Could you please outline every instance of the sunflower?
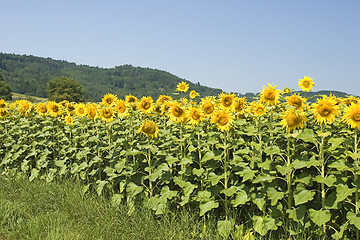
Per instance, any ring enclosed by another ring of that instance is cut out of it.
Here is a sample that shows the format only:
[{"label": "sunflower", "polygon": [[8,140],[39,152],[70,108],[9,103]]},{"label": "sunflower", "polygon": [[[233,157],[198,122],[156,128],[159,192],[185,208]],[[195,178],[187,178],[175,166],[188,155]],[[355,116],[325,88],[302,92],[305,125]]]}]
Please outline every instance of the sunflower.
[{"label": "sunflower", "polygon": [[100,110],[100,117],[103,121],[108,122],[110,122],[114,120],[114,113],[112,108],[110,107],[105,107]]},{"label": "sunflower", "polygon": [[222,93],[219,95],[220,105],[220,106],[225,108],[229,108],[229,109],[233,107],[234,99],[235,99],[235,95],[230,93]]},{"label": "sunflower", "polygon": [[74,122],[73,118],[69,115],[66,115],[64,119],[65,123],[68,125],[72,125]]},{"label": "sunflower", "polygon": [[62,112],[61,105],[56,103],[57,102],[51,101],[50,100],[47,104],[47,109],[50,116],[54,117],[59,116]]},{"label": "sunflower", "polygon": [[205,97],[205,98],[201,100],[201,107],[204,113],[208,116],[212,114],[214,112],[215,108],[213,101],[213,99],[209,97]]},{"label": "sunflower", "polygon": [[283,94],[288,95],[291,93],[291,89],[287,87],[285,87],[282,91]]},{"label": "sunflower", "polygon": [[313,82],[312,78],[308,77],[309,76],[304,76],[304,78],[303,79],[299,79],[298,86],[303,90],[301,91],[307,92],[311,91],[314,86],[314,82]]},{"label": "sunflower", "polygon": [[64,100],[59,103],[63,108],[66,108],[69,102],[68,100]]},{"label": "sunflower", "polygon": [[264,115],[265,113],[266,115],[266,110],[265,105],[264,105],[260,103],[255,103],[252,107],[252,112],[255,116],[260,117]]},{"label": "sunflower", "polygon": [[235,98],[234,107],[234,111],[237,117],[241,117],[244,114],[247,102],[246,97],[238,98],[239,97]]},{"label": "sunflower", "polygon": [[203,114],[198,108],[194,107],[189,107],[188,111],[187,109],[186,111],[186,115],[190,123],[190,124],[194,125],[198,125],[200,121],[202,121],[204,117]]},{"label": "sunflower", "polygon": [[168,117],[169,115],[170,120],[177,122],[182,122],[184,117],[185,117],[185,111],[181,106],[181,104],[177,102],[173,102],[168,112]]},{"label": "sunflower", "polygon": [[187,92],[189,88],[189,87],[188,83],[184,82],[180,82],[182,83],[178,83],[177,86],[176,91],[183,92]]},{"label": "sunflower", "polygon": [[87,103],[85,109],[86,116],[90,118],[95,120],[95,119],[97,115],[97,105],[94,103]]},{"label": "sunflower", "polygon": [[325,123],[325,124],[334,122],[335,118],[339,113],[339,106],[337,105],[335,100],[324,95],[322,99],[317,99],[317,102],[313,104],[312,105],[313,116],[319,124]]},{"label": "sunflower", "polygon": [[199,97],[199,92],[198,94],[195,90],[191,90],[193,91],[190,91],[189,95],[190,99],[195,99],[198,95]]},{"label": "sunflower", "polygon": [[351,106],[353,104],[357,104],[359,101],[359,99],[354,96],[350,96],[346,98],[343,100],[343,103],[347,105],[347,106]]},{"label": "sunflower", "polygon": [[304,127],[304,122],[306,121],[306,117],[303,112],[298,111],[293,108],[289,108],[281,115],[282,121],[281,119],[281,124],[285,129],[286,127],[287,132],[290,132],[291,130],[300,129]]},{"label": "sunflower", "polygon": [[106,106],[110,106],[116,102],[117,100],[117,96],[113,94],[107,93],[109,94],[104,95],[102,99],[102,104]]},{"label": "sunflower", "polygon": [[160,95],[156,101],[156,104],[161,105],[165,103],[165,102],[172,101],[172,97],[170,96],[164,95]]},{"label": "sunflower", "polygon": [[18,112],[25,115],[26,116],[28,116],[30,113],[32,109],[32,105],[33,106],[29,101],[25,100],[19,100],[17,101],[16,101],[18,108]]},{"label": "sunflower", "polygon": [[294,94],[293,95],[286,97],[286,99],[288,106],[292,106],[299,110],[303,110],[305,106],[306,99],[300,96],[301,95]]},{"label": "sunflower", "polygon": [[79,103],[75,105],[75,112],[77,116],[82,117],[86,116],[86,110],[85,112],[86,107],[85,104],[81,103]]},{"label": "sunflower", "polygon": [[0,110],[2,108],[6,108],[7,107],[7,103],[3,100],[5,99],[0,99]]},{"label": "sunflower", "polygon": [[115,104],[114,109],[118,114],[119,117],[124,117],[129,115],[128,110],[128,109],[125,102],[123,100],[119,99]]},{"label": "sunflower", "polygon": [[156,137],[159,132],[159,130],[155,122],[151,121],[144,121],[138,130],[138,133],[142,133],[149,136],[153,138]]},{"label": "sunflower", "polygon": [[272,86],[274,84],[268,84],[268,88],[264,86],[262,91],[260,94],[260,102],[265,104],[266,105],[276,105],[280,102],[279,100],[281,92],[280,90],[276,89],[276,86],[278,85]]},{"label": "sunflower", "polygon": [[76,108],[75,105],[73,103],[67,102],[66,105],[66,110],[67,114],[72,116],[73,114],[74,116]]},{"label": "sunflower", "polygon": [[138,104],[138,110],[139,108],[142,112],[146,113],[148,113],[152,110],[153,104],[153,99],[150,97],[142,97],[139,103]]},{"label": "sunflower", "polygon": [[347,124],[352,128],[360,128],[360,104],[353,104],[345,108],[343,117],[342,118],[342,122],[343,122]]},{"label": "sunflower", "polygon": [[43,116],[45,116],[47,113],[47,105],[44,103],[38,103],[36,106],[36,110],[38,114],[38,115]]},{"label": "sunflower", "polygon": [[226,109],[222,109],[214,112],[211,119],[211,123],[215,123],[220,131],[225,132],[229,130],[233,123],[234,119],[234,118],[231,113],[230,110]]},{"label": "sunflower", "polygon": [[0,119],[4,119],[8,116],[10,115],[7,109],[5,108],[0,108]]}]

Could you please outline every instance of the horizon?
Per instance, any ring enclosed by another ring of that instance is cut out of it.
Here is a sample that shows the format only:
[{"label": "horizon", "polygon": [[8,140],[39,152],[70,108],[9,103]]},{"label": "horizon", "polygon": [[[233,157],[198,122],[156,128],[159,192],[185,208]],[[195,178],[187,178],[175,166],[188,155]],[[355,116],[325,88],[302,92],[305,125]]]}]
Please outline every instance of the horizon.
[{"label": "horizon", "polygon": [[360,85],[356,84],[360,78],[360,2],[355,0],[343,1],[329,0],[291,2],[283,0],[249,2],[231,0],[221,3],[214,1],[193,1],[172,2],[157,0],[149,2],[143,0],[114,2],[76,1],[49,2],[44,0],[25,1],[21,0],[3,2],[0,18],[3,23],[0,52],[35,56],[70,62],[77,64],[103,68],[111,68],[128,64],[137,67],[156,69],[168,72],[182,79],[205,86],[221,89],[226,92],[256,93],[269,83],[276,85],[278,89],[289,88],[299,90],[298,81],[305,76],[313,78],[315,85],[313,91],[329,89],[355,95],[360,95]]}]

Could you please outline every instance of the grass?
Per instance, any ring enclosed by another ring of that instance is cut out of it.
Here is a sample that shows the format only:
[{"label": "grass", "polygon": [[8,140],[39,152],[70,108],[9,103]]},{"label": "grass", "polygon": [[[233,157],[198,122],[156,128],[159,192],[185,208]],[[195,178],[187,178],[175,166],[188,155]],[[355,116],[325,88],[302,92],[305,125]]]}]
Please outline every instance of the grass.
[{"label": "grass", "polygon": [[203,233],[201,221],[195,214],[185,210],[175,215],[169,215],[161,217],[156,217],[148,209],[138,208],[133,216],[128,216],[126,205],[116,207],[112,205],[110,200],[92,193],[82,194],[82,185],[76,182],[66,181],[47,183],[43,181],[36,181],[30,182],[26,179],[10,180],[0,176],[0,239],[49,239],[53,240],[62,239],[107,239],[160,239],[201,239],[200,234],[205,239],[220,239],[215,230],[216,226],[215,221]]}]

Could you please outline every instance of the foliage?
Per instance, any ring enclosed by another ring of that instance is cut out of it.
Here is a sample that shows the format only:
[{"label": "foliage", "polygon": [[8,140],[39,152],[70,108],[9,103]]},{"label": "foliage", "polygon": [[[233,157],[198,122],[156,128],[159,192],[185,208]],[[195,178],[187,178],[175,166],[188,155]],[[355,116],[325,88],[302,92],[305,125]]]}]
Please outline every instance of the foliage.
[{"label": "foliage", "polygon": [[[74,79],[84,86],[85,101],[99,101],[102,96],[109,92],[121,97],[131,93],[136,97],[149,96],[156,98],[160,95],[173,93],[177,83],[185,80],[164,71],[148,68],[136,67],[128,65],[117,66],[113,68],[107,68],[93,67],[85,65],[76,65],[75,63],[32,56],[0,53],[0,72],[8,83],[13,91],[17,93],[41,97],[47,97],[46,90],[46,83],[51,79],[62,76]],[[216,95],[222,92],[220,89],[216,89],[203,86],[186,81],[192,89],[196,90],[202,96]]]},{"label": "foliage", "polygon": [[8,100],[12,100],[12,93],[10,88],[8,84],[4,81],[2,76],[0,74],[0,99]]},{"label": "foliage", "polygon": [[[134,98],[116,99],[115,95],[107,94],[101,103],[88,104],[87,109],[96,109],[94,114],[83,115],[83,105],[64,102],[56,108],[57,113],[51,117],[41,110],[40,103],[35,106],[25,102],[16,102],[8,107],[8,114],[1,120],[0,143],[0,168],[3,174],[9,176],[26,176],[31,181],[42,179],[49,182],[59,179],[75,178],[84,182],[86,191],[93,189],[97,194],[111,197],[114,204],[126,204],[131,216],[139,205],[153,210],[156,215],[175,213],[176,209],[189,208],[205,222],[210,218],[216,218],[218,233],[224,238],[229,237],[235,239],[245,236],[268,239],[277,239],[285,235],[289,238],[301,238],[305,232],[310,239],[359,239],[359,173],[358,128],[354,129],[343,120],[346,115],[349,121],[360,123],[360,111],[354,108],[351,113],[348,107],[359,103],[359,99],[354,97],[344,99],[324,96],[328,101],[318,108],[305,102],[294,107],[283,94],[278,100],[263,106],[262,98],[275,99],[281,94],[273,89],[255,102],[249,103],[231,94],[222,94],[217,98],[169,100],[161,102],[146,98],[139,100]],[[192,108],[199,108],[199,113],[191,116]],[[328,117],[319,124],[319,115]],[[157,125],[143,125],[150,120]],[[55,103],[47,103],[53,107]]]},{"label": "foliage", "polygon": [[72,102],[78,102],[83,101],[84,92],[83,87],[81,84],[77,82],[73,79],[62,76],[63,77],[58,77],[51,80],[47,82],[47,91],[48,99],[51,100],[58,102],[65,100]]}]

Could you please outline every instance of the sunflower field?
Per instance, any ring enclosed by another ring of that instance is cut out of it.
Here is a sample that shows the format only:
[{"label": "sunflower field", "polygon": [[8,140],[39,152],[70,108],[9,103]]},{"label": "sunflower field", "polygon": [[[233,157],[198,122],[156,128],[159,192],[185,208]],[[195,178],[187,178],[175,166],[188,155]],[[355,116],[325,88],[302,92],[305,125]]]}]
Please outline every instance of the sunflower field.
[{"label": "sunflower field", "polygon": [[84,183],[84,192],[92,190],[110,197],[114,204],[126,204],[130,215],[139,204],[150,208],[158,215],[170,213],[180,208],[187,208],[197,212],[205,228],[207,219],[216,217],[218,232],[225,237],[251,239],[262,237],[267,238],[282,236],[295,239],[305,233],[310,238],[359,239],[360,221],[359,180],[359,153],[360,102],[357,97],[338,98],[334,96],[318,96],[315,103],[309,105],[306,93],[315,86],[310,76],[299,80],[299,86],[306,95],[295,94],[288,88],[279,91],[272,83],[264,87],[258,98],[251,102],[230,93],[223,93],[218,96],[200,96],[184,82],[179,83],[176,90],[178,99],[174,100],[171,96],[162,95],[155,101],[150,97],[137,98],[129,94],[123,100],[109,93],[98,103],[43,102],[34,104],[25,100],[10,103],[0,100],[0,174],[10,177],[25,176],[30,180],[41,179],[48,182],[66,178],[78,179]]}]

